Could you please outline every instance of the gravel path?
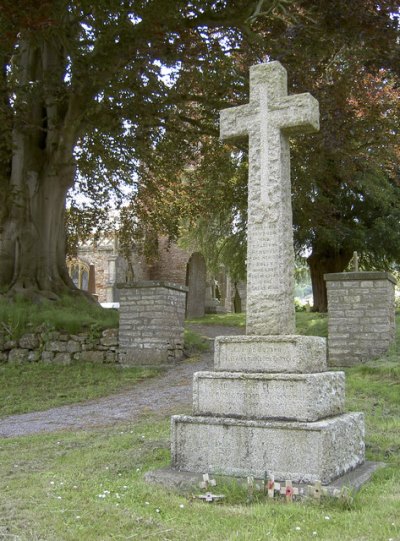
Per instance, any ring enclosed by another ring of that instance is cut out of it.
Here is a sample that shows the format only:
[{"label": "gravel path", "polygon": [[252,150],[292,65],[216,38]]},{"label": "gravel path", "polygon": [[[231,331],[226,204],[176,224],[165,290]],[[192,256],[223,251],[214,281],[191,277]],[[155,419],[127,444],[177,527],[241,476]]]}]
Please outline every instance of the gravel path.
[{"label": "gravel path", "polygon": [[[179,407],[188,409],[192,402],[192,381],[194,372],[212,369],[213,365],[212,347],[210,352],[202,354],[198,360],[188,360],[168,369],[157,377],[141,382],[128,391],[103,398],[77,404],[63,406],[44,411],[10,416],[0,420],[0,438],[19,436],[43,432],[51,432],[66,429],[81,429],[98,426],[104,426],[123,421],[136,421],[142,414],[155,413],[164,414],[170,411],[179,411]],[[209,338],[211,343],[216,336],[227,335],[244,334],[244,329],[235,327],[213,326],[191,324],[190,328],[200,334]]]}]

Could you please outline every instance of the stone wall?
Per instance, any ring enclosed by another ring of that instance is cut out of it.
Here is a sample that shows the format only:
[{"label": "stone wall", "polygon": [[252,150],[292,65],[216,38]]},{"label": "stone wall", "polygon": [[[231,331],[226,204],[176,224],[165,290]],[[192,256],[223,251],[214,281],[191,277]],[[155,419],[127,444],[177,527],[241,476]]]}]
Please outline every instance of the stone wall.
[{"label": "stone wall", "polygon": [[3,334],[0,334],[0,362],[19,363],[40,362],[63,364],[69,364],[74,361],[82,361],[100,363],[118,363],[117,353],[118,349],[118,329],[107,329],[100,333],[81,333],[74,335],[50,330],[43,328],[24,335],[16,341]]},{"label": "stone wall", "polygon": [[181,360],[183,353],[183,343],[185,308],[187,288],[181,285],[154,281],[148,281],[128,285],[124,284],[119,285],[120,293],[119,360],[122,365],[155,365],[170,364]]},{"label": "stone wall", "polygon": [[173,283],[183,285],[183,286],[187,285],[186,281],[187,265],[191,254],[187,251],[182,249],[175,244],[168,241],[168,238],[164,237],[160,237],[158,240],[158,249],[157,260],[150,266],[148,278],[137,276],[135,281],[149,280]]},{"label": "stone wall", "polygon": [[145,280],[149,279],[149,270],[143,256],[133,251],[129,262],[119,254],[117,241],[113,237],[109,239],[102,239],[99,243],[92,242],[82,245],[78,249],[78,259],[89,265],[94,265],[95,273],[96,294],[99,302],[113,302],[118,301],[118,294],[115,289],[115,284],[127,282],[132,279],[132,273],[135,280]]},{"label": "stone wall", "polygon": [[383,272],[350,272],[348,273],[334,273],[325,275],[328,299],[328,358],[330,366],[351,366],[378,357],[386,352],[395,338],[395,279],[390,274]]}]

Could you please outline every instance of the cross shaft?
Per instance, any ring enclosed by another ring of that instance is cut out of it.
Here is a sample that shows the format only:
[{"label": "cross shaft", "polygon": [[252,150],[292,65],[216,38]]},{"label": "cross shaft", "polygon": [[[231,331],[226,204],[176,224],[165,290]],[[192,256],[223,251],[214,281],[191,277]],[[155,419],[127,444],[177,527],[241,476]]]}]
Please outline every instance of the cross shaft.
[{"label": "cross shaft", "polygon": [[296,133],[317,131],[319,127],[319,114],[318,103],[309,93],[292,96],[287,95],[287,73],[278,61],[250,67],[250,99],[248,104],[221,111],[220,124],[221,140],[249,136],[249,171],[247,275],[247,334],[264,335],[295,334],[295,318],[293,300],[294,266],[290,171],[289,136]]}]

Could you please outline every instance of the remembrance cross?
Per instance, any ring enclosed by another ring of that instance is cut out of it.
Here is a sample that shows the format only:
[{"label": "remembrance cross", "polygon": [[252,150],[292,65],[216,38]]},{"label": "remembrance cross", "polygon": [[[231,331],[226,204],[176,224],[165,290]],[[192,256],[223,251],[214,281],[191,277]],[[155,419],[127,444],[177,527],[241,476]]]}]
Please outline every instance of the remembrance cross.
[{"label": "remembrance cross", "polygon": [[317,131],[319,127],[319,108],[317,100],[307,93],[287,96],[287,72],[279,62],[270,62],[250,67],[250,98],[248,104],[223,110],[220,117],[220,139],[230,139],[249,135],[248,223],[247,236],[247,298],[246,331],[247,335],[282,335],[295,334],[295,320],[293,292],[294,286],[294,261],[291,196],[289,135]]}]

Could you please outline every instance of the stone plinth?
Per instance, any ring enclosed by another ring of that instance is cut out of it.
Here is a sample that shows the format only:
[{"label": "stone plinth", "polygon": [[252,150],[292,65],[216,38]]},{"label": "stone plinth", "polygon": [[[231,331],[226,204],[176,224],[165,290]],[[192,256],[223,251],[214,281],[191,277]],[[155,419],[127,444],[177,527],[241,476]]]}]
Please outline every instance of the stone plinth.
[{"label": "stone plinth", "polygon": [[[345,394],[343,372],[326,372],[326,347],[324,338],[291,335],[272,337],[246,336],[222,337],[216,338],[215,361],[216,372],[197,372],[194,377],[194,416],[175,416],[172,420],[172,467],[180,471],[207,472],[227,475],[263,477],[266,470],[272,473],[278,481],[288,479],[298,483],[320,481],[328,483],[364,462],[364,423],[362,413],[343,414]],[[279,373],[270,373],[278,367],[282,367]],[[247,371],[237,371],[245,366]]]},{"label": "stone plinth", "polygon": [[119,359],[121,365],[151,366],[175,363],[182,358],[185,308],[187,288],[180,285],[155,281],[148,281],[119,286],[120,294]]},{"label": "stone plinth", "polygon": [[395,338],[395,278],[387,272],[350,272],[348,273],[334,273],[325,275],[328,300],[328,361],[331,366],[350,366],[373,359],[386,353]]},{"label": "stone plinth", "polygon": [[312,423],[242,420],[227,418],[201,417],[180,415],[172,417],[172,466],[179,470],[195,472],[205,472],[243,477],[251,475],[257,478],[263,478],[266,471],[273,473],[277,480],[289,479],[296,483],[313,483],[318,480],[325,484],[360,465],[364,460],[364,432],[363,415],[359,413],[351,413]]},{"label": "stone plinth", "polygon": [[194,375],[193,388],[193,414],[198,415],[225,416],[235,418],[260,419],[279,419],[305,421],[316,421],[323,418],[338,415],[344,412],[345,390],[345,376],[343,372],[329,372],[310,374],[257,374],[222,372],[199,372]]},{"label": "stone plinth", "polygon": [[288,373],[317,372],[326,370],[326,342],[324,338],[310,336],[290,335],[278,336],[235,336],[217,337],[215,341],[215,349],[214,366],[216,370],[247,372],[267,372],[272,373],[283,372]]}]

